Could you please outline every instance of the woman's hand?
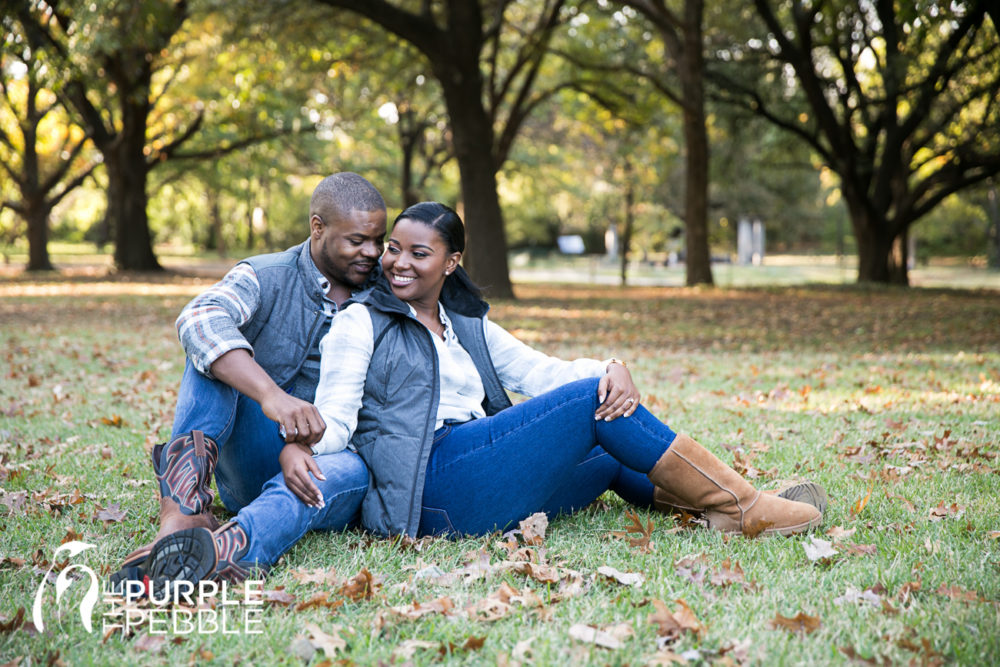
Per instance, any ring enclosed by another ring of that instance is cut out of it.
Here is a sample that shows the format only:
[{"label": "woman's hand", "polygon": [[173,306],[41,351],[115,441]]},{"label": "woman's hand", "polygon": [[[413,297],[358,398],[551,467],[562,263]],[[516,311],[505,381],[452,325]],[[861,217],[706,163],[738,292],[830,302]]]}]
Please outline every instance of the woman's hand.
[{"label": "woman's hand", "polygon": [[640,394],[634,383],[628,370],[622,363],[612,362],[608,366],[605,374],[598,384],[598,396],[600,404],[595,414],[595,420],[611,421],[621,416],[630,417],[639,406]]},{"label": "woman's hand", "polygon": [[279,461],[286,484],[304,504],[319,509],[325,507],[325,502],[321,492],[309,475],[310,471],[318,479],[325,481],[325,477],[322,473],[309,448],[294,443],[286,444],[279,455]]}]

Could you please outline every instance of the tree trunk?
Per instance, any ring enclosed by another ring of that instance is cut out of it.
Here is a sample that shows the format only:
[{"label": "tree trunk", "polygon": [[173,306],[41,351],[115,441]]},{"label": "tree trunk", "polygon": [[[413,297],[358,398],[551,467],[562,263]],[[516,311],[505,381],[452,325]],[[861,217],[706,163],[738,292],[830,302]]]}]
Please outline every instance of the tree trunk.
[{"label": "tree trunk", "polygon": [[683,120],[686,160],[685,191],[686,267],[686,285],[714,284],[712,272],[707,228],[708,206],[708,178],[709,148],[706,128],[704,82],[704,65],[702,31],[704,0],[686,0],[683,37],[684,45],[681,58],[680,76],[683,102]]},{"label": "tree trunk", "polygon": [[988,234],[991,244],[988,254],[988,267],[996,269],[1000,269],[1000,205],[998,193],[995,180],[991,179],[987,196],[987,210],[989,227]]},{"label": "tree trunk", "polygon": [[509,276],[506,239],[496,180],[496,165],[490,147],[494,145],[492,126],[483,106],[481,77],[477,69],[473,72],[450,71],[437,76],[443,85],[444,95],[452,130],[452,139],[459,168],[467,238],[467,247],[462,262],[473,280],[492,298],[513,298],[513,291]]},{"label": "tree trunk", "polygon": [[29,247],[29,257],[26,271],[51,271],[55,269],[51,261],[47,246],[49,235],[49,220],[50,208],[41,203],[33,202],[27,204],[25,217],[27,224],[27,235]]},{"label": "tree trunk", "polygon": [[620,244],[621,250],[620,278],[622,288],[627,285],[627,271],[629,250],[634,223],[634,191],[633,172],[631,159],[626,156],[623,167],[625,184],[624,221]]}]

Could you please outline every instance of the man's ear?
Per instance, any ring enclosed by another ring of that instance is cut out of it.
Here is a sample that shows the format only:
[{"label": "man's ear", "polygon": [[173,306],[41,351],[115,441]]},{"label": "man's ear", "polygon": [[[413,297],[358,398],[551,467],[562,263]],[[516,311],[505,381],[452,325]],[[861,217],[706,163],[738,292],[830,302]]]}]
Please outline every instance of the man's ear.
[{"label": "man's ear", "polygon": [[314,213],[310,218],[310,237],[318,239],[325,225],[321,217]]}]

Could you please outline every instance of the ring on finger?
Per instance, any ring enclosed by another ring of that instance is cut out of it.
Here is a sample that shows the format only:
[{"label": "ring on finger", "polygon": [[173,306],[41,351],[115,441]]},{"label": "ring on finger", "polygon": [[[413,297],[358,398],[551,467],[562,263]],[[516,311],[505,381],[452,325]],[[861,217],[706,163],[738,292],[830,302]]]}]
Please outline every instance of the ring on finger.
[{"label": "ring on finger", "polygon": [[629,397],[626,401],[627,404],[631,404],[635,402],[634,399],[634,398]]}]

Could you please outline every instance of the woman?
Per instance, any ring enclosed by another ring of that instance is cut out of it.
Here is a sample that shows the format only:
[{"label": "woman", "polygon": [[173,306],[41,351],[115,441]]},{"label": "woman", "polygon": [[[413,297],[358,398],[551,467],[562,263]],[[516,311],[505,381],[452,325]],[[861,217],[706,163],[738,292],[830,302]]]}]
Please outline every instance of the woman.
[{"label": "woman", "polygon": [[[639,404],[639,394],[624,363],[616,359],[561,361],[530,349],[486,317],[487,307],[459,264],[464,248],[464,226],[456,213],[442,204],[426,202],[408,208],[396,218],[382,262],[385,279],[362,304],[351,305],[335,321],[320,348],[324,351],[316,404],[328,427],[313,454],[331,453],[352,445],[367,463],[373,479],[362,507],[362,526],[381,534],[481,534],[508,527],[539,509],[581,505],[575,479],[582,465],[603,450],[613,457],[616,479],[624,478],[625,496],[701,512],[711,527],[730,533],[761,530],[787,535],[808,530],[821,522],[821,511],[809,504],[761,493],[692,439],[675,433]],[[306,452],[282,454],[283,470],[291,488],[309,487]],[[512,407],[505,389],[535,397]],[[807,485],[809,493],[823,494],[819,486]]]}]

